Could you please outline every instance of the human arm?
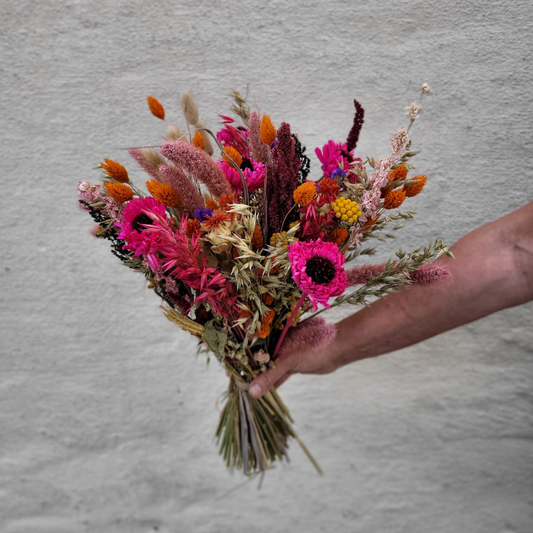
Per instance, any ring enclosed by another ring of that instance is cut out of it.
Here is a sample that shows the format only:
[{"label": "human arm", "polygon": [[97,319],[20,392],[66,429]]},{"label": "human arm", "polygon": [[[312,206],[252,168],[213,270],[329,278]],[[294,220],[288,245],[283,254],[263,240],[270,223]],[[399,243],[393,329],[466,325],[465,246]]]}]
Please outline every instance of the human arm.
[{"label": "human arm", "polygon": [[413,285],[406,289],[380,299],[338,323],[335,339],[325,348],[308,347],[286,353],[282,348],[275,369],[271,369],[257,377],[249,392],[254,396],[261,396],[272,386],[278,386],[294,373],[328,373],[357,360],[376,356],[410,346],[436,335],[506,308],[522,304],[533,299],[533,201],[518,210],[470,232],[451,248],[456,258],[443,258],[439,261],[449,270],[449,276],[439,283],[427,286]]}]

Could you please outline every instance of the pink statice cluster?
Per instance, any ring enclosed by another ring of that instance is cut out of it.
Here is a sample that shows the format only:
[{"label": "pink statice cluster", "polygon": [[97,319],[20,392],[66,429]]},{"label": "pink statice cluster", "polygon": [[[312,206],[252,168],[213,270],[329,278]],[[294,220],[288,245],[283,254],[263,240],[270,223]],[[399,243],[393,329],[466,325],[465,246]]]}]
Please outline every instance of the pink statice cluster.
[{"label": "pink statice cluster", "polygon": [[111,196],[103,194],[99,184],[92,185],[86,180],[80,180],[78,187],[78,194],[81,201],[80,206],[86,210],[88,209],[83,202],[105,212],[112,221],[117,224],[121,223],[123,216],[123,206],[115,201]]}]

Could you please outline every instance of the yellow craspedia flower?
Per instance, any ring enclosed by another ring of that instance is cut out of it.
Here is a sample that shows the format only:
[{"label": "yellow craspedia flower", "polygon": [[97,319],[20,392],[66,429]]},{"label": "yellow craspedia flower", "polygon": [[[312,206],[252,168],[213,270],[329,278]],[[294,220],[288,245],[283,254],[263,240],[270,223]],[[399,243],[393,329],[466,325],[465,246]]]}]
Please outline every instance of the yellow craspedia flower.
[{"label": "yellow craspedia flower", "polygon": [[342,197],[338,197],[331,205],[331,206],[335,213],[336,218],[351,225],[355,223],[362,213],[359,205],[355,201]]},{"label": "yellow craspedia flower", "polygon": [[303,207],[308,206],[312,201],[316,193],[316,184],[313,182],[305,182],[294,190],[293,196],[295,203]]}]

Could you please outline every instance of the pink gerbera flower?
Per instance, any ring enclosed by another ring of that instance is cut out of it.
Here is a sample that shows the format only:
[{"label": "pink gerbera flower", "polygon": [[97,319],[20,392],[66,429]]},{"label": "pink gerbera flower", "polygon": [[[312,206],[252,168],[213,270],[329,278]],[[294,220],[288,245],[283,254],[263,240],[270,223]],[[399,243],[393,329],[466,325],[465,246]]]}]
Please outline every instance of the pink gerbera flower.
[{"label": "pink gerbera flower", "polygon": [[133,252],[135,257],[142,256],[147,259],[152,270],[157,270],[159,265],[159,258],[156,252],[159,238],[157,233],[149,232],[145,231],[145,226],[155,224],[154,220],[156,216],[166,218],[166,214],[165,207],[151,196],[144,198],[136,198],[130,201],[125,207],[122,222],[118,225],[121,229],[118,238],[123,239],[126,243],[124,248]]},{"label": "pink gerbera flower", "polygon": [[[262,162],[246,160],[247,162],[245,167],[241,168],[249,191],[252,192],[262,187],[264,182],[265,174],[265,168]],[[218,162],[231,186],[237,193],[241,194],[243,190],[242,181],[238,172],[232,165],[228,165],[224,159],[218,160]]]},{"label": "pink gerbera flower", "polygon": [[346,272],[343,267],[345,256],[340,253],[336,244],[323,241],[319,239],[315,241],[303,242],[296,242],[288,247],[289,260],[291,264],[292,276],[296,284],[308,295],[316,311],[318,302],[329,308],[328,301],[330,297],[342,295],[348,285]]}]

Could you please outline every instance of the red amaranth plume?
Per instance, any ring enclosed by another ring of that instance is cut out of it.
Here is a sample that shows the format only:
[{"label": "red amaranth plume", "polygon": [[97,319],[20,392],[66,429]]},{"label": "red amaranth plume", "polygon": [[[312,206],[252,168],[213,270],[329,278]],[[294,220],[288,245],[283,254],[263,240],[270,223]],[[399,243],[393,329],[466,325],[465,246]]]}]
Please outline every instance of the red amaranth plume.
[{"label": "red amaranth plume", "polygon": [[273,173],[268,172],[267,183],[268,227],[270,233],[279,232],[284,218],[291,208],[293,204],[293,193],[297,186],[301,161],[295,151],[295,142],[291,135],[290,124],[283,122],[277,131],[277,141],[272,149]]},{"label": "red amaranth plume", "polygon": [[360,132],[362,128],[364,121],[364,109],[358,101],[354,99],[354,103],[356,111],[354,119],[353,125],[349,133],[347,140],[347,151],[348,153],[355,149],[358,141]]}]

